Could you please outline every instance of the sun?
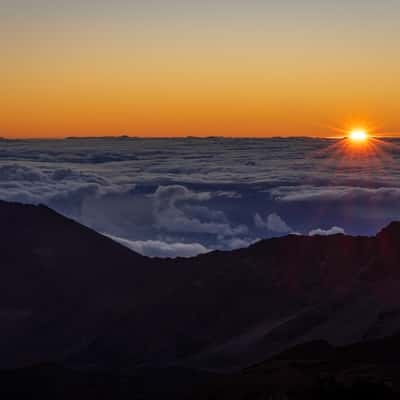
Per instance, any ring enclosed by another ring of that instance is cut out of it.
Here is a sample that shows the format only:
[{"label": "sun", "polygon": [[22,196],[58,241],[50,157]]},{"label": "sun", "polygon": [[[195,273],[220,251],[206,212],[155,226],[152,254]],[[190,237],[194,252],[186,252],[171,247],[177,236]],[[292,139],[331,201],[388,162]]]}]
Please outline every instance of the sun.
[{"label": "sun", "polygon": [[348,136],[351,141],[356,142],[363,142],[367,141],[369,136],[368,135],[367,131],[363,129],[355,129],[351,131],[350,131]]}]

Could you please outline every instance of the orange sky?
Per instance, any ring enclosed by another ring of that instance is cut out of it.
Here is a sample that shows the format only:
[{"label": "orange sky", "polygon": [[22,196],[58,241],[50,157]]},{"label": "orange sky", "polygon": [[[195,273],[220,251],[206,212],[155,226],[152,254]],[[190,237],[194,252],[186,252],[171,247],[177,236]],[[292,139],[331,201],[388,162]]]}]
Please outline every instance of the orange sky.
[{"label": "orange sky", "polygon": [[400,29],[395,17],[400,11],[400,5],[390,0],[376,2],[365,0],[361,9],[360,2],[353,0],[334,5],[327,1],[305,0],[283,0],[280,5],[271,6],[257,0],[244,2],[219,0],[202,4],[188,0],[151,0],[147,2],[118,0],[114,3],[99,0],[95,5],[87,0],[70,2],[38,0],[34,9],[28,0],[5,0],[4,12],[0,17],[4,33],[0,39],[2,61],[0,65],[1,93],[0,136],[15,137],[52,137],[100,135],[164,136],[209,135],[242,136],[307,135],[331,136],[336,133],[328,128],[349,126],[352,120],[365,120],[389,135],[400,131],[400,119],[397,106],[400,102],[400,57],[397,46]]}]

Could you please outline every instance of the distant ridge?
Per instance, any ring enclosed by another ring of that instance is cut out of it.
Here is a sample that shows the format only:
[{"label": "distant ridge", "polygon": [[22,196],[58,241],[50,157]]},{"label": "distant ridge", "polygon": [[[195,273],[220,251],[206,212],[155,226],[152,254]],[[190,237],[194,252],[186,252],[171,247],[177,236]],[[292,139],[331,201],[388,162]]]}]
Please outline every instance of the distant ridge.
[{"label": "distant ridge", "polygon": [[140,138],[135,136],[121,135],[117,135],[115,136],[70,136],[63,138],[66,140],[107,140],[112,139],[121,140],[138,139]]}]

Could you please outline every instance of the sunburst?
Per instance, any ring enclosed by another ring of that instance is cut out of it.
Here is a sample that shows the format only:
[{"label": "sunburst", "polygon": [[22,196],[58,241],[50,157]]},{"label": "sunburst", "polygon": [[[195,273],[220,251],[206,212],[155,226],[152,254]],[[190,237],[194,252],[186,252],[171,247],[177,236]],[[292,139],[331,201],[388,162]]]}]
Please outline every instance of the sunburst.
[{"label": "sunburst", "polygon": [[364,143],[368,141],[369,137],[368,132],[364,129],[354,129],[349,132],[348,137],[352,142],[360,143]]}]

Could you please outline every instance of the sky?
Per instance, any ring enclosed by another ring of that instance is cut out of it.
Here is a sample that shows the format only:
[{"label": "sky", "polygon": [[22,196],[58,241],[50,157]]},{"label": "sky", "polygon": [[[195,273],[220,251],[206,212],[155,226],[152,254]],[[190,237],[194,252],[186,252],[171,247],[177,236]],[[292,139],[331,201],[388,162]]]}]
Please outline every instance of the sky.
[{"label": "sky", "polygon": [[380,132],[395,135],[400,129],[397,105],[400,101],[400,54],[398,50],[400,3],[396,0],[319,0],[241,1],[148,0],[144,1],[106,0],[0,0],[0,49],[2,56],[0,67],[0,137],[44,137],[121,135],[142,136],[214,136],[332,136],[334,127],[346,128],[360,121],[366,121]]},{"label": "sky", "polygon": [[[212,138],[202,139],[162,139],[96,138],[91,139],[39,140],[0,140],[0,199],[32,204],[43,204],[103,234],[144,255],[165,257],[192,256],[216,249],[228,250],[247,246],[260,239],[291,234],[307,235],[345,233],[355,235],[373,235],[392,221],[400,219],[400,139],[371,140],[367,143],[350,142],[346,139],[297,138],[241,139]],[[364,151],[370,146],[375,147],[374,151]]]}]

